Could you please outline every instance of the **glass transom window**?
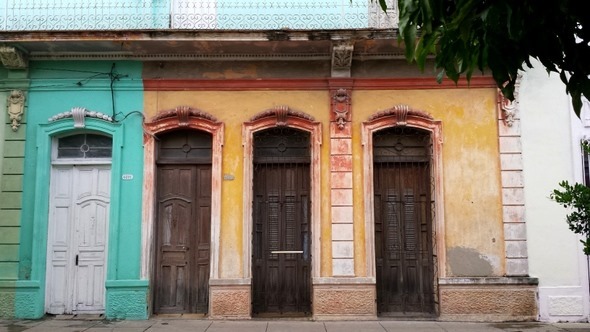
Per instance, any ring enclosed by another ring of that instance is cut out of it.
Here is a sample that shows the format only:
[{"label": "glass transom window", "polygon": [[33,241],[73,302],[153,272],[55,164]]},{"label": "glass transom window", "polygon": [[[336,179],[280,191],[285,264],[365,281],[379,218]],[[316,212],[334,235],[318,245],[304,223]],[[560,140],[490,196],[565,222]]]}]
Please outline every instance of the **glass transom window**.
[{"label": "glass transom window", "polygon": [[93,134],[78,134],[69,136],[58,138],[57,155],[57,159],[83,159],[106,158],[112,158],[112,138],[108,136]]}]

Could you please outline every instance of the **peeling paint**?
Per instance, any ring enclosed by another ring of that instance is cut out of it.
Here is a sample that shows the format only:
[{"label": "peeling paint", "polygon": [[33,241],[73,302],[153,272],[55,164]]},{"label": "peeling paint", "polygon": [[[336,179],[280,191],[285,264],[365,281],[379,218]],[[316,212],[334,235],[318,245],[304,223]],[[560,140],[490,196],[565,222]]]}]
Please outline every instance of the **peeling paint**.
[{"label": "peeling paint", "polygon": [[447,262],[450,269],[450,273],[454,276],[492,276],[494,269],[492,263],[489,259],[472,248],[459,247],[448,248],[447,257]]}]

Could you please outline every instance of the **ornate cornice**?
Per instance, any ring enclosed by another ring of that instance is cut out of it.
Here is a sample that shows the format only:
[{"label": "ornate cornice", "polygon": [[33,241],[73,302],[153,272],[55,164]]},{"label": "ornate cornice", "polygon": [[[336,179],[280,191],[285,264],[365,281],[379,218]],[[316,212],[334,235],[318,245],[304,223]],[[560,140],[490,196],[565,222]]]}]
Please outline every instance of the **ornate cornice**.
[{"label": "ornate cornice", "polygon": [[250,122],[265,118],[276,117],[276,126],[287,126],[287,120],[289,116],[295,117],[303,119],[314,122],[315,120],[312,116],[302,112],[293,110],[287,106],[281,105],[282,106],[277,106],[257,114],[250,118]]},{"label": "ornate cornice", "polygon": [[178,106],[176,108],[159,112],[158,114],[151,119],[151,122],[157,122],[165,119],[172,118],[178,118],[178,126],[188,126],[190,118],[198,118],[210,121],[216,124],[218,121],[215,117],[205,112],[198,109],[193,108],[189,106]]},{"label": "ornate cornice", "polygon": [[403,126],[407,124],[407,116],[414,116],[423,118],[431,120],[435,119],[428,113],[420,110],[413,109],[406,105],[397,105],[393,107],[376,113],[372,115],[368,118],[368,121],[372,121],[384,117],[391,116],[395,116],[397,120],[397,125]]}]

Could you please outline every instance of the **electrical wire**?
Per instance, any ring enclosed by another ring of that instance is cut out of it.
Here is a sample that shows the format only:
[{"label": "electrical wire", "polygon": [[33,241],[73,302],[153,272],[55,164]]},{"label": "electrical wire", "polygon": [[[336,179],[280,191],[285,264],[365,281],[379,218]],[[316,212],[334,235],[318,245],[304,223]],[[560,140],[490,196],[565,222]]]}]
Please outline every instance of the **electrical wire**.
[{"label": "electrical wire", "polygon": [[[40,85],[30,85],[28,89],[49,88],[66,88],[76,86],[81,87],[96,78],[103,76],[108,76],[110,81],[109,85],[111,97],[112,116],[113,122],[118,123],[123,121],[133,114],[139,114],[142,118],[143,123],[145,120],[145,115],[140,111],[134,111],[127,113],[121,120],[116,120],[116,117],[123,114],[122,112],[117,113],[116,110],[115,96],[114,85],[115,81],[120,81],[120,79],[129,77],[129,74],[119,74],[116,70],[116,63],[113,63],[109,72],[99,72],[95,71],[79,70],[60,68],[51,68],[37,67],[33,69],[40,70],[51,71],[72,72],[89,74],[93,74],[93,75],[80,79],[76,83],[66,84]],[[7,92],[14,90],[12,89],[0,89],[0,91]]]}]

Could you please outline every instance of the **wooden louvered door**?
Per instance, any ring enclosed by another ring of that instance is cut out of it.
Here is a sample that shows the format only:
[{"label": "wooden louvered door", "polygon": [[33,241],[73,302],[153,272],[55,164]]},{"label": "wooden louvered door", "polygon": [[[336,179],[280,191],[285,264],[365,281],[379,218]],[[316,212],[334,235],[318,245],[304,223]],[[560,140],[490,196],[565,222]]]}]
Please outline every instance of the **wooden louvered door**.
[{"label": "wooden louvered door", "polygon": [[[253,186],[253,308],[253,314],[288,315],[308,315],[311,311],[311,261],[310,244],[311,240],[310,209],[310,171],[308,149],[309,139],[299,140],[299,134],[288,130],[259,137],[256,141]],[[284,152],[297,150],[297,146],[302,147],[303,156],[296,156],[297,152],[289,157],[279,156]],[[271,145],[279,148],[277,154],[270,156],[260,150],[261,146],[272,149]],[[280,135],[287,134],[287,138]]]},{"label": "wooden louvered door", "polygon": [[[426,149],[421,144],[422,137],[412,135],[406,136],[393,132],[399,136],[393,143],[387,138],[376,140],[374,171],[375,243],[378,311],[380,315],[427,315],[434,314],[434,297],[432,225],[430,170]],[[418,140],[418,144],[413,144],[412,140]]]},{"label": "wooden louvered door", "polygon": [[[194,152],[201,139],[194,134],[181,132],[162,137],[157,169],[156,263],[155,270],[154,313],[207,313],[208,309],[210,260],[211,179],[211,163],[195,164],[191,162],[210,162],[209,151]],[[172,163],[182,161],[187,162],[182,164]],[[205,154],[202,159],[197,154]],[[204,140],[211,139],[203,135]],[[181,146],[177,151],[174,146]],[[194,155],[190,155],[191,150]]]}]

